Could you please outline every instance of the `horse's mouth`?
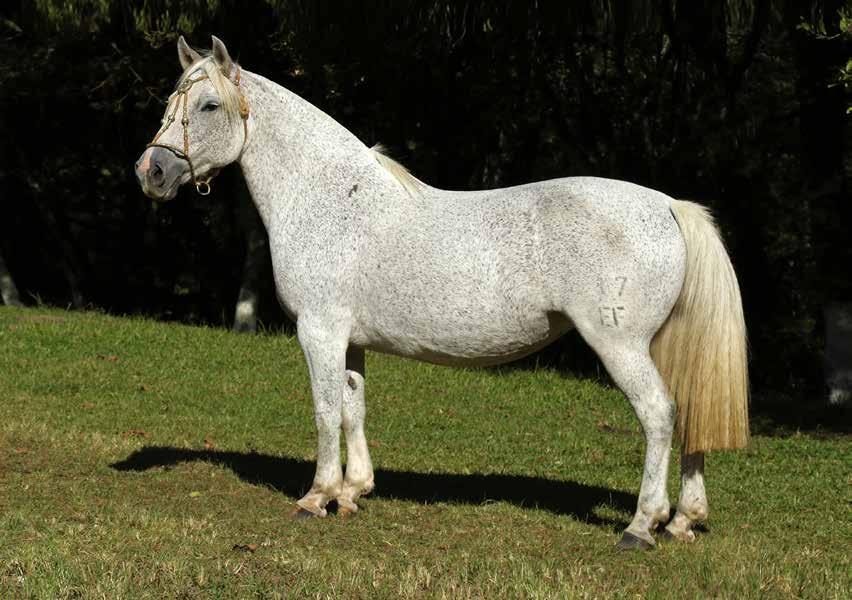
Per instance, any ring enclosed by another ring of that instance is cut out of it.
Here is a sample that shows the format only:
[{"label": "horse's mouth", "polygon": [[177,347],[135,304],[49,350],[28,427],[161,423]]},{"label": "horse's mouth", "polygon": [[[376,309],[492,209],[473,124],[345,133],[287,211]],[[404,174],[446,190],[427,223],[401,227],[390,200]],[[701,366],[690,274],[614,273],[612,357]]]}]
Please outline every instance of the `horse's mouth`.
[{"label": "horse's mouth", "polygon": [[143,183],[143,193],[149,198],[156,203],[161,204],[171,201],[176,197],[180,188],[192,179],[188,171],[174,178],[170,184],[166,186],[158,188],[150,187]]},{"label": "horse's mouth", "polygon": [[163,204],[168,202],[174,199],[177,195],[178,190],[180,186],[173,186],[164,196],[158,197],[152,197],[153,201],[159,204]]},{"label": "horse's mouth", "polygon": [[146,186],[143,186],[143,193],[155,203],[165,203],[170,201],[175,198],[180,186],[176,180],[175,182],[165,189],[151,189]]}]

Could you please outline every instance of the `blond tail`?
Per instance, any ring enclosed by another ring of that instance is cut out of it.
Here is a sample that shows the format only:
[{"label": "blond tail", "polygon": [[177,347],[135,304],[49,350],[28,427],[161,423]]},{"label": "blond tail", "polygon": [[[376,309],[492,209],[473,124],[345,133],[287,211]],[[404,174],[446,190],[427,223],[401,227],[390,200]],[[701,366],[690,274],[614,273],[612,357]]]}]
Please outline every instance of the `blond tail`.
[{"label": "blond tail", "polygon": [[685,453],[746,447],[749,437],[748,412],[748,384],[746,334],[741,298],[736,276],[723,243],[708,210],[696,203],[674,200],[671,207],[686,243],[687,259],[685,278],[680,295],[668,319],[652,341],[650,354],[677,404],[677,429]]}]

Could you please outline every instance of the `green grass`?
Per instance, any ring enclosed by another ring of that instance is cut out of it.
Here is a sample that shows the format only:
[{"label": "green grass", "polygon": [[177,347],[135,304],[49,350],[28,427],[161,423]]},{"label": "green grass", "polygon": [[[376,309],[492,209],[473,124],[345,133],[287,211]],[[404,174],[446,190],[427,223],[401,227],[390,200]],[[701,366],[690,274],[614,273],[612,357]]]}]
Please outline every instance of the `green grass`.
[{"label": "green grass", "polygon": [[[748,451],[710,455],[707,470],[712,516],[695,544],[668,543],[646,553],[619,552],[613,547],[633,511],[641,473],[643,441],[628,404],[616,390],[547,370],[452,370],[369,353],[367,368],[368,436],[376,470],[376,491],[356,517],[293,521],[286,518],[312,478],[315,438],[306,367],[295,339],[285,336],[236,336],[224,331],[83,313],[0,308],[0,597],[210,598],[283,597],[681,597],[840,598],[850,591],[850,448],[848,436],[756,437]],[[671,473],[670,497],[677,499],[677,476]]]}]

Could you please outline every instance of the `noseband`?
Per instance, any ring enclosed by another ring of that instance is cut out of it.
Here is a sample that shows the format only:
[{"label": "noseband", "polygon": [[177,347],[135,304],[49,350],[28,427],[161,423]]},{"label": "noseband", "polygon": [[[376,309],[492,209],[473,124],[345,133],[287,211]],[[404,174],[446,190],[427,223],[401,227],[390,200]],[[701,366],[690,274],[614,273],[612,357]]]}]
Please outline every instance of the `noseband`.
[{"label": "noseband", "polygon": [[[194,84],[210,78],[205,74],[195,79],[187,77],[169,99],[169,103],[172,97],[177,96],[177,100],[172,111],[167,117],[164,125],[146,148],[159,147],[169,150],[177,157],[186,161],[189,166],[192,179],[198,193],[204,196],[208,195],[211,190],[210,183],[218,171],[214,172],[204,179],[200,179],[196,174],[195,169],[189,154],[189,140],[188,127],[189,123],[188,110],[188,92]],[[174,121],[182,101],[183,106],[181,123],[183,130],[183,150],[168,144],[158,143],[159,137],[166,132]],[[244,139],[240,154],[241,155],[247,141],[247,121],[249,114],[249,105],[240,87],[240,69],[237,67],[234,83],[239,93],[239,111],[244,127]]]}]

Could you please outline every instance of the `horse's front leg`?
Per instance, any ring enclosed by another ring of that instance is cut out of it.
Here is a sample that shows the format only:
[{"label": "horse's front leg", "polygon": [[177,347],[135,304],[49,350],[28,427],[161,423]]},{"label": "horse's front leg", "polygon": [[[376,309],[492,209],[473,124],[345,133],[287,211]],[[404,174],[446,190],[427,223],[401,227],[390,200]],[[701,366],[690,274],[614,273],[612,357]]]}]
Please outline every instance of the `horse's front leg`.
[{"label": "horse's front leg", "polygon": [[365,409],[364,385],[365,379],[365,351],[359,348],[349,348],[346,354],[346,380],[342,403],[342,423],[347,449],[346,469],[342,492],[337,498],[340,515],[356,512],[358,508],[356,501],[361,496],[370,493],[374,486],[374,476],[367,442],[364,431]]},{"label": "horse's front leg", "polygon": [[326,516],[326,504],[340,495],[343,487],[343,477],[340,456],[340,432],[342,416],[342,404],[346,379],[345,358],[348,336],[346,328],[324,320],[300,317],[297,324],[298,338],[306,359],[310,376],[314,403],[318,442],[316,471],[312,487],[297,503],[299,507],[295,516]]}]

